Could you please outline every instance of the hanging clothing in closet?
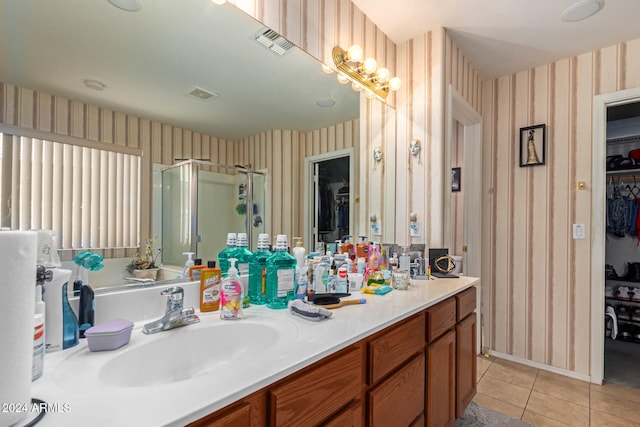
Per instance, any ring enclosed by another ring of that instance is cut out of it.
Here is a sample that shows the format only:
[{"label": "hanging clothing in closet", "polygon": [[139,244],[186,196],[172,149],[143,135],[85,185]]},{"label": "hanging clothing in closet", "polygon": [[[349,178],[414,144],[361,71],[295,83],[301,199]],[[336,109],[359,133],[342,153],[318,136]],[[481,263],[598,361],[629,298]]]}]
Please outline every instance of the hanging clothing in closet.
[{"label": "hanging clothing in closet", "polygon": [[607,188],[607,232],[613,236],[621,238],[627,235],[638,237],[638,245],[640,245],[640,187],[637,186],[634,179],[633,187],[622,178],[615,179],[611,178],[608,183]]},{"label": "hanging clothing in closet", "polygon": [[327,184],[321,184],[319,188],[318,222],[319,232],[330,232],[335,230],[335,198],[332,190]]}]

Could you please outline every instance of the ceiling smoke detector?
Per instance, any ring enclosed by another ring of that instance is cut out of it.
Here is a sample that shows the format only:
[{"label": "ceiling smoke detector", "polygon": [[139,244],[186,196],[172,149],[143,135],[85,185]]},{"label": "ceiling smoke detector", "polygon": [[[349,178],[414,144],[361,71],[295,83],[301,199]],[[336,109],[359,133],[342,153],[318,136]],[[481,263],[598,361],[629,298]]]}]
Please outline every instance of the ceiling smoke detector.
[{"label": "ceiling smoke detector", "polygon": [[583,0],[574,4],[565,10],[562,15],[563,20],[567,22],[577,22],[585,19],[593,15],[599,11],[604,7],[604,0]]},{"label": "ceiling smoke detector", "polygon": [[259,31],[255,33],[250,37],[258,43],[267,48],[279,56],[283,55],[295,45],[274,31],[268,28],[264,28]]},{"label": "ceiling smoke detector", "polygon": [[196,86],[191,91],[187,92],[187,95],[197,99],[200,100],[206,100],[218,96],[216,93],[212,92],[206,90]]}]

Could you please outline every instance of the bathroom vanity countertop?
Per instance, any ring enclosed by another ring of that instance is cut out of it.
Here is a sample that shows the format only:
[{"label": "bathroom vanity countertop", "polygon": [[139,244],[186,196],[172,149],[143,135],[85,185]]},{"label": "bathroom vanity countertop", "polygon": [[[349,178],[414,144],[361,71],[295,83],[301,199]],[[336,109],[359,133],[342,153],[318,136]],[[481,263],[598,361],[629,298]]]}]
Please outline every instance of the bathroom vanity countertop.
[{"label": "bathroom vanity countertop", "polygon": [[[45,355],[44,375],[33,383],[31,397],[45,400],[51,410],[37,427],[62,426],[182,426],[194,421],[283,378],[339,350],[472,286],[479,286],[479,279],[462,276],[457,279],[443,279],[412,281],[409,290],[394,290],[386,295],[356,294],[344,299],[365,298],[367,304],[346,306],[333,310],[333,317],[316,323],[292,315],[286,310],[271,310],[263,306],[254,306],[244,310],[245,318],[232,323],[260,324],[263,319],[272,319],[274,324],[280,323],[288,336],[266,351],[260,351],[239,363],[229,359],[216,368],[183,380],[138,386],[113,385],[103,369],[115,358],[157,340],[170,338],[173,343],[189,328],[225,328],[228,322],[219,319],[219,312],[201,314],[201,323],[151,335],[142,334],[143,320],[135,324],[129,344],[115,351],[90,353],[84,339],[74,348]],[[172,360],[179,360],[193,350],[186,346],[177,345],[171,348]],[[212,343],[212,351],[225,353],[225,342]],[[195,286],[188,292],[198,292]],[[157,354],[159,360],[167,354]],[[146,370],[145,365],[135,369]],[[243,341],[242,335],[234,338]]]}]

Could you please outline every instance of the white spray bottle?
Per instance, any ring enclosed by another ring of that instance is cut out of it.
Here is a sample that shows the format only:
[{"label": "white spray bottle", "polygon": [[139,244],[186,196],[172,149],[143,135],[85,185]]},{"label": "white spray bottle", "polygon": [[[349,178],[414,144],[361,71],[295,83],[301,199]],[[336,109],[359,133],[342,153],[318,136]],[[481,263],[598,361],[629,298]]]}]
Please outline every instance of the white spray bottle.
[{"label": "white spray bottle", "polygon": [[45,337],[46,352],[52,352],[70,348],[78,344],[79,340],[79,331],[77,318],[70,306],[68,299],[68,285],[72,272],[71,270],[55,268],[51,270],[52,272],[52,281],[44,283],[44,301],[46,306],[45,323],[45,328],[46,332]]}]

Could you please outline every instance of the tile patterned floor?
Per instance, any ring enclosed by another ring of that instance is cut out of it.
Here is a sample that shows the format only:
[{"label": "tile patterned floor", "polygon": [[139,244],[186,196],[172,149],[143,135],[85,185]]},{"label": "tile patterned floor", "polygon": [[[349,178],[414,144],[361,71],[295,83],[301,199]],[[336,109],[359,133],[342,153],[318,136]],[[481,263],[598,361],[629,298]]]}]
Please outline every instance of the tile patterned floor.
[{"label": "tile patterned floor", "polygon": [[613,427],[622,426],[627,427],[640,426],[640,390],[625,387],[613,384],[597,385],[504,360],[479,356],[478,361],[478,391],[474,400],[481,405],[537,426],[566,426]]}]

